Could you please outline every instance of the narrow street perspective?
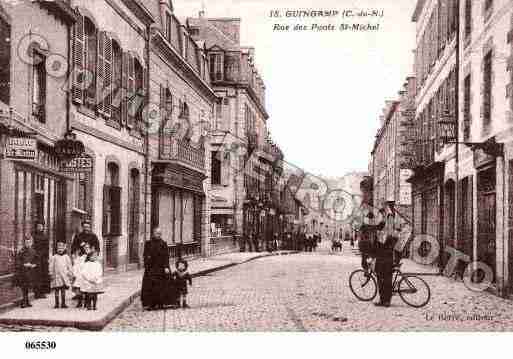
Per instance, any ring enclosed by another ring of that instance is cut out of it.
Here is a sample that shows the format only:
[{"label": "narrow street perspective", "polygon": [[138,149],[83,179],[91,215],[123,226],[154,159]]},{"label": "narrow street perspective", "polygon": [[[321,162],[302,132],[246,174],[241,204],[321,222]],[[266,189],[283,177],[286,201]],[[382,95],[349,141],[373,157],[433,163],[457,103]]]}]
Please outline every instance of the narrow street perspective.
[{"label": "narrow street perspective", "polygon": [[0,0],[0,332],[218,332],[513,331],[513,0],[164,0]]}]

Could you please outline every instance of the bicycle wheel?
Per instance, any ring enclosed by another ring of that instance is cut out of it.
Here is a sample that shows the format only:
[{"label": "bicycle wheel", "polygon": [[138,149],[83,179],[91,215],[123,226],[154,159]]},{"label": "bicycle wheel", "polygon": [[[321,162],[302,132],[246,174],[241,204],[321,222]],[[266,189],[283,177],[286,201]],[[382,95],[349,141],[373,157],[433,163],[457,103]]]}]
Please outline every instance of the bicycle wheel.
[{"label": "bicycle wheel", "polygon": [[424,306],[429,302],[430,298],[430,289],[428,285],[422,278],[415,276],[403,276],[398,284],[398,291],[401,298],[405,303],[411,306],[416,308],[420,308]]},{"label": "bicycle wheel", "polygon": [[349,280],[349,284],[351,291],[359,300],[364,301],[370,301],[374,299],[377,293],[377,286],[375,277],[371,274],[367,274],[364,270],[360,269],[353,271],[350,275]]}]

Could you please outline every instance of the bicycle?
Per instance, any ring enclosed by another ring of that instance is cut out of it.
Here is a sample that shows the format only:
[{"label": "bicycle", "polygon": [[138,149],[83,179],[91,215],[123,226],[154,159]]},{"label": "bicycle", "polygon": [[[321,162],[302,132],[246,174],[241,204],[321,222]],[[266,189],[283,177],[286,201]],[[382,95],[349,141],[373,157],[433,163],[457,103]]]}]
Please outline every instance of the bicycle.
[{"label": "bicycle", "polygon": [[[431,294],[429,285],[421,278],[415,275],[401,272],[400,268],[402,263],[394,266],[393,275],[392,295],[399,294],[404,303],[415,308],[420,308],[425,306],[429,302]],[[355,297],[362,301],[371,301],[376,297],[378,289],[377,284],[377,276],[372,265],[369,270],[359,269],[352,272],[349,277],[349,284],[351,291]],[[418,294],[417,298],[414,296]]]}]

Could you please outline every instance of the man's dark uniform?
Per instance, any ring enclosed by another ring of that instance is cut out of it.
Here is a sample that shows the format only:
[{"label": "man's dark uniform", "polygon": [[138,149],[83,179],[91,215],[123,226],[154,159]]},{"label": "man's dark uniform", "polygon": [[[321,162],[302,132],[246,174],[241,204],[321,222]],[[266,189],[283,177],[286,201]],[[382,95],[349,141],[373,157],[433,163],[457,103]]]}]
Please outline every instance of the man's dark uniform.
[{"label": "man's dark uniform", "polygon": [[72,242],[71,249],[71,253],[76,253],[80,248],[80,244],[83,243],[88,243],[91,248],[95,248],[98,254],[100,251],[100,246],[98,238],[95,234],[91,232],[90,233],[82,232],[81,232],[75,236]]},{"label": "man's dark uniform", "polygon": [[395,215],[393,212],[387,214],[384,220],[380,224],[377,229],[383,231],[381,240],[376,241],[376,260],[375,267],[378,283],[378,287],[380,298],[380,304],[390,305],[392,294],[394,255],[394,247],[398,239],[395,226]]}]

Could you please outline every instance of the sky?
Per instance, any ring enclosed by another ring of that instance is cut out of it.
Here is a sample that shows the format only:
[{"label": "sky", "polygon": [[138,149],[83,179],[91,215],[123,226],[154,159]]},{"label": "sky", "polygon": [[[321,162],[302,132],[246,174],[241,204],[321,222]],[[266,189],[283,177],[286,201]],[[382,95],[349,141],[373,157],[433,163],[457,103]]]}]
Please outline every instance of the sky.
[{"label": "sky", "polygon": [[[191,16],[196,16],[204,3],[207,17],[241,17],[241,45],[255,47],[255,58],[257,67],[266,84],[266,104],[269,115],[268,126],[274,140],[282,149],[286,161],[312,174],[335,177],[342,176],[348,172],[367,171],[375,135],[379,127],[379,118],[386,100],[396,99],[406,77],[413,74],[415,39],[415,24],[411,20],[416,0],[174,0],[174,13],[181,19]],[[383,9],[383,18],[344,19],[340,17],[325,19],[270,17],[271,10],[279,10],[284,16],[285,10],[342,10]],[[272,31],[275,24],[331,24],[352,23],[381,23],[378,32],[356,32],[342,31],[325,32]]]}]

